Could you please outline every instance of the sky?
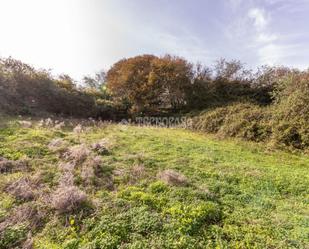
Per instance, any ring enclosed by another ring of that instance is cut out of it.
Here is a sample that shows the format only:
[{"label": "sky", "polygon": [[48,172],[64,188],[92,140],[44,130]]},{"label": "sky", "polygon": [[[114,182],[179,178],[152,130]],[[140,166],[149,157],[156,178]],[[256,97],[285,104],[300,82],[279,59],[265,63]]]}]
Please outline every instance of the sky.
[{"label": "sky", "polygon": [[192,62],[198,62],[209,65],[221,58],[242,60],[250,69],[261,65],[283,65],[304,69],[309,67],[309,0],[25,0],[0,0],[0,57],[12,56],[37,68],[51,69],[54,74],[66,73],[79,80],[85,75],[93,74],[103,69],[108,70],[114,63],[123,58],[144,54],[154,54],[160,56],[166,54],[182,56]]}]

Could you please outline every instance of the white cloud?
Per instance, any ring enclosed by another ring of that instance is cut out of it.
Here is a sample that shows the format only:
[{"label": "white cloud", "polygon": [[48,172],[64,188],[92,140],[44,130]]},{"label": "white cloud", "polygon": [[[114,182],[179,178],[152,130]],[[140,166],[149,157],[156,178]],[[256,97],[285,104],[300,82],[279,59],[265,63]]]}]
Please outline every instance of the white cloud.
[{"label": "white cloud", "polygon": [[251,8],[248,12],[248,16],[253,22],[253,31],[254,31],[251,44],[251,48],[257,50],[258,62],[261,64],[276,65],[281,62],[284,56],[285,56],[284,51],[284,47],[278,43],[280,38],[279,35],[273,32],[270,26],[271,17],[270,14],[263,9],[254,7],[256,8]]},{"label": "white cloud", "polygon": [[255,27],[260,30],[264,29],[267,26],[268,22],[268,18],[265,11],[263,9],[257,8],[253,8],[249,10],[248,14],[249,18],[251,18],[253,20],[254,24]]}]

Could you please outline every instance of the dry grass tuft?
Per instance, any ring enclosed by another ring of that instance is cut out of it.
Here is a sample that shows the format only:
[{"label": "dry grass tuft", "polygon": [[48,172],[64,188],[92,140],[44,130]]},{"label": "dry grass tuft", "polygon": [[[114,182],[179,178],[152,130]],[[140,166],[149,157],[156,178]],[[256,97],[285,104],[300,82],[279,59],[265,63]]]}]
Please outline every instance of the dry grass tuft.
[{"label": "dry grass tuft", "polygon": [[91,165],[90,167],[86,165],[83,165],[82,169],[81,170],[81,177],[84,183],[88,185],[92,184],[94,182],[95,178],[95,171],[93,167]]},{"label": "dry grass tuft", "polygon": [[58,167],[59,167],[60,170],[65,171],[73,171],[76,166],[77,165],[73,162],[61,162]]},{"label": "dry grass tuft", "polygon": [[80,124],[78,124],[73,130],[73,132],[77,134],[81,134],[84,130],[83,126]]},{"label": "dry grass tuft", "polygon": [[23,249],[33,249],[34,247],[34,241],[31,235],[31,233],[29,233],[25,242],[23,243],[22,248]]},{"label": "dry grass tuft", "polygon": [[27,160],[20,160],[16,161],[5,159],[7,158],[0,157],[0,173],[11,173],[19,171],[26,171],[28,168],[28,164]]},{"label": "dry grass tuft", "polygon": [[26,200],[28,201],[34,199],[36,195],[36,193],[38,186],[34,183],[28,178],[27,177],[23,177],[18,180],[10,184],[6,189],[7,192],[19,199]]},{"label": "dry grass tuft", "polygon": [[52,206],[60,213],[68,213],[73,211],[79,208],[84,203],[87,201],[87,195],[77,187],[75,186],[60,186],[55,192],[52,196]]},{"label": "dry grass tuft", "polygon": [[188,184],[188,181],[186,177],[180,173],[176,171],[171,169],[168,169],[163,171],[158,174],[158,178],[164,182],[170,185],[179,186],[183,186]]},{"label": "dry grass tuft", "polygon": [[85,185],[91,184],[93,186],[91,187],[96,186],[101,188],[105,188],[111,190],[114,188],[113,178],[112,175],[112,171],[108,167],[104,167],[100,156],[95,156],[91,155],[83,164],[81,170],[81,177]]},{"label": "dry grass tuft", "polygon": [[41,127],[49,128],[53,127],[54,123],[52,119],[50,118],[46,118],[48,119],[43,119],[38,122],[38,126]]},{"label": "dry grass tuft", "polygon": [[32,123],[33,122],[24,120],[22,121],[17,122],[20,124],[22,128],[31,128],[32,127]]},{"label": "dry grass tuft", "polygon": [[74,160],[75,163],[79,164],[85,161],[90,154],[91,152],[87,147],[86,145],[82,144],[81,145],[77,145],[69,148],[68,151],[64,154],[64,158],[68,160]]},{"label": "dry grass tuft", "polygon": [[14,166],[14,162],[10,160],[8,160],[5,158],[0,157],[0,173],[5,173],[13,170]]},{"label": "dry grass tuft", "polygon": [[82,167],[81,170],[81,177],[85,184],[90,184],[95,183],[96,177],[96,176],[100,177],[100,173],[99,175],[101,164],[102,166],[102,161],[100,157],[98,156],[94,157],[89,157],[85,162]]},{"label": "dry grass tuft", "polygon": [[61,129],[65,127],[65,122],[57,122],[56,120],[54,128],[57,130],[63,130]]},{"label": "dry grass tuft", "polygon": [[99,154],[101,155],[105,155],[109,153],[109,148],[110,150],[111,145],[110,141],[107,139],[102,139],[102,140],[93,144],[92,144],[91,148]]},{"label": "dry grass tuft", "polygon": [[74,184],[74,174],[70,171],[65,171],[61,176],[59,180],[59,185],[60,187],[64,187],[73,186]]},{"label": "dry grass tuft", "polygon": [[63,150],[68,146],[68,142],[67,142],[60,138],[54,138],[56,139],[52,139],[48,145],[48,149],[54,152],[58,152]]},{"label": "dry grass tuft", "polygon": [[142,165],[135,165],[135,167],[134,165],[129,173],[129,179],[130,183],[135,183],[139,180],[145,178],[146,174],[145,167]]},{"label": "dry grass tuft", "polygon": [[34,229],[42,225],[42,220],[44,219],[45,215],[45,211],[42,210],[37,208],[36,203],[30,202],[31,203],[26,203],[21,205],[17,207],[13,210],[11,215],[4,220],[4,221],[0,223],[0,232],[4,231],[7,227],[22,223],[27,222],[30,228]]},{"label": "dry grass tuft", "polygon": [[120,177],[122,177],[126,175],[127,173],[128,172],[124,169],[118,168],[116,169],[114,169],[112,173],[113,173],[113,176]]}]

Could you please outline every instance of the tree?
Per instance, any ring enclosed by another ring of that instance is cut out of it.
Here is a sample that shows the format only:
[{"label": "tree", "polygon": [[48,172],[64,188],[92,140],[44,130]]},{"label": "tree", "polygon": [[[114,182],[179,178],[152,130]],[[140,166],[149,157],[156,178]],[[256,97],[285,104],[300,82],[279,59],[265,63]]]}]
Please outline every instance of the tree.
[{"label": "tree", "polygon": [[152,55],[143,55],[127,59],[124,59],[116,63],[107,73],[107,86],[115,97],[125,102],[126,100],[129,104],[132,112],[137,113],[143,112],[156,111],[161,108],[177,110],[187,103],[187,92],[191,85],[192,73],[192,65],[182,58],[174,57],[168,55],[160,58]]},{"label": "tree", "polygon": [[179,57],[175,57],[168,55],[162,58],[156,58],[152,63],[152,68],[149,80],[153,85],[158,86],[161,94],[159,96],[162,107],[171,108],[175,111],[180,109],[184,107],[188,102],[188,97],[192,89],[192,83],[193,75],[192,64],[188,63],[186,60]]},{"label": "tree", "polygon": [[76,85],[74,81],[70,76],[66,74],[61,74],[63,75],[60,75],[56,82],[56,83],[59,87],[64,89],[70,92],[74,92],[72,91],[76,90]]},{"label": "tree", "polygon": [[151,71],[151,63],[156,57],[152,55],[143,55],[132,58],[126,59],[121,60],[112,66],[112,67],[107,73],[107,87],[112,93],[114,97],[124,103],[127,102],[132,112],[142,112],[148,108],[154,102],[153,96],[153,92],[157,87],[152,84],[152,82],[149,82],[149,78]]},{"label": "tree", "polygon": [[100,90],[103,88],[106,82],[106,72],[102,70],[94,75],[94,77],[88,76],[84,76],[82,82],[84,86],[84,87],[89,88]]}]

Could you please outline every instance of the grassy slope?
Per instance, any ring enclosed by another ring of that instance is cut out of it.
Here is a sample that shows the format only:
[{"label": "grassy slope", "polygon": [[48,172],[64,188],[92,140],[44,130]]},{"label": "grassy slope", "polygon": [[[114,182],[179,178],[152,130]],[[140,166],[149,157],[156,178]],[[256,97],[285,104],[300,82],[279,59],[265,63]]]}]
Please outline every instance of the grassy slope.
[{"label": "grassy slope", "polygon": [[[92,143],[106,137],[114,144],[109,155],[102,156],[104,168],[107,176],[113,178],[114,190],[96,186],[92,188],[84,186],[77,181],[92,201],[92,207],[85,207],[87,211],[68,214],[56,214],[52,208],[43,207],[48,211],[41,227],[33,229],[34,244],[36,248],[116,248],[121,245],[125,248],[303,248],[309,243],[309,209],[308,204],[309,190],[309,156],[293,155],[288,153],[266,151],[262,145],[233,141],[219,141],[204,135],[181,130],[129,127],[111,125],[84,133],[79,137],[69,130],[61,132],[43,128],[23,129],[13,124],[6,128],[2,127],[0,131],[0,156],[12,159],[19,159],[26,155],[31,158],[30,162],[32,171],[28,173],[22,172],[0,175],[0,219],[5,220],[22,201],[4,191],[6,185],[15,179],[27,174],[32,176],[39,171],[44,179],[44,184],[52,191],[57,188],[57,183],[60,173],[57,169],[59,158],[57,154],[50,151],[47,146],[52,138],[61,137],[71,144]],[[162,169],[174,169],[184,174],[188,179],[189,186],[169,186],[159,181],[156,176]],[[1,239],[0,248],[25,237],[29,229],[26,224],[15,224]],[[132,168],[137,165],[143,165],[145,170],[137,176],[133,177]],[[45,206],[38,200],[32,201],[39,207]],[[118,174],[112,175],[112,170],[117,170]]]}]

